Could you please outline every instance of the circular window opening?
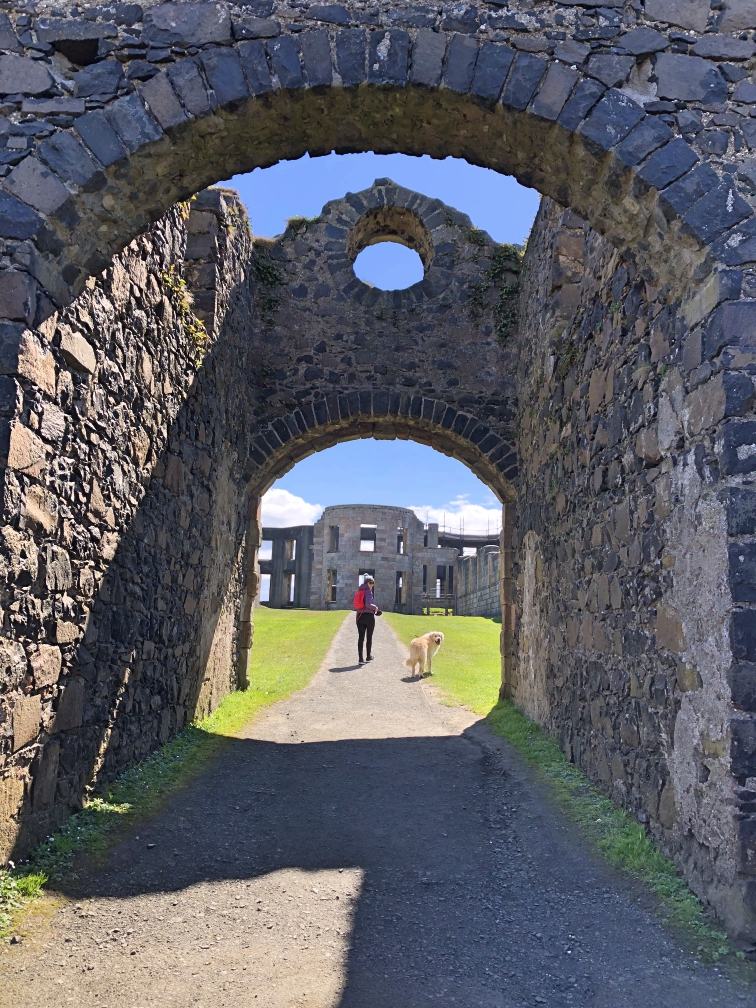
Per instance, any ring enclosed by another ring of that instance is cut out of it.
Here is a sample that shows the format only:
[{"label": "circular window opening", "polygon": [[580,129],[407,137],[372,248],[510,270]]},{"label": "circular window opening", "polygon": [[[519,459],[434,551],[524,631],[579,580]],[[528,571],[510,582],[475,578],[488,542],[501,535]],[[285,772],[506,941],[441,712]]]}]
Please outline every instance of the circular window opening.
[{"label": "circular window opening", "polygon": [[356,256],[353,266],[356,276],[363,282],[373,287],[386,291],[407,289],[424,278],[424,268],[422,260],[418,252],[390,240],[384,240],[366,247]]}]

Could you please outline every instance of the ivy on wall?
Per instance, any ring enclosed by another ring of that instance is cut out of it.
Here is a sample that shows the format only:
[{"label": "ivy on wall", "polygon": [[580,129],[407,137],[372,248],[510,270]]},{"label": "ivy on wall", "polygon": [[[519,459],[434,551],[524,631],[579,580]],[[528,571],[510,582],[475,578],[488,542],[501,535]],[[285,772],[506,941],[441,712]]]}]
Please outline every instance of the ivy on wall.
[{"label": "ivy on wall", "polygon": [[517,326],[519,307],[520,275],[522,267],[523,253],[519,248],[510,244],[495,245],[488,268],[479,281],[470,285],[468,289],[468,301],[471,317],[477,319],[486,311],[491,310],[494,320],[494,330],[498,340],[503,343]]}]

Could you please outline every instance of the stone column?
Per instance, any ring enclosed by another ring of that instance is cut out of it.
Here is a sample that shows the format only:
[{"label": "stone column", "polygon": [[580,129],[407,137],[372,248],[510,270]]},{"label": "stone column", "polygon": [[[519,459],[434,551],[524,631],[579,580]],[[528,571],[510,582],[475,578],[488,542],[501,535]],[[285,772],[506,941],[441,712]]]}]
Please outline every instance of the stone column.
[{"label": "stone column", "polygon": [[259,574],[258,553],[261,540],[261,525],[260,520],[261,498],[256,496],[250,499],[248,511],[248,523],[246,540],[244,590],[241,602],[237,667],[237,689],[245,689],[249,686],[248,675],[249,658],[254,634],[253,614],[254,604],[258,594],[260,581]]},{"label": "stone column", "polygon": [[285,567],[287,562],[286,553],[286,538],[282,535],[276,535],[272,541],[271,573],[270,580],[269,607],[274,608],[281,608],[289,601],[286,590],[287,582],[285,575]]},{"label": "stone column", "polygon": [[501,698],[513,698],[517,684],[514,663],[514,638],[515,620],[514,587],[512,577],[512,559],[511,555],[513,512],[514,504],[502,504],[502,529],[500,538],[499,587],[501,604],[502,620],[500,639],[500,648],[502,664],[502,682],[500,693]]}]

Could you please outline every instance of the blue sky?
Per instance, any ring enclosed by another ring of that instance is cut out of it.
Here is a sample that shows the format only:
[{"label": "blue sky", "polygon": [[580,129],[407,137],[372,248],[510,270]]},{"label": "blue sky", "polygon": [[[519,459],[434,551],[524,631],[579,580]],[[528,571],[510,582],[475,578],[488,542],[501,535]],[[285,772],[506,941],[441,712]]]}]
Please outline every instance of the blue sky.
[{"label": "blue sky", "polygon": [[[468,215],[476,226],[488,232],[496,241],[522,244],[527,237],[540,201],[536,191],[522,187],[512,178],[450,158],[439,162],[429,157],[366,154],[334,155],[283,163],[234,178],[225,183],[236,189],[245,203],[254,234],[269,237],[282,233],[290,216],[317,216],[325,203],[370,186],[376,178],[388,177],[400,184],[439,199]],[[462,464],[415,442],[360,440],[342,444],[304,460],[278,481],[266,496],[263,506],[263,524],[285,526],[316,521],[323,507],[333,504],[370,503],[411,507],[424,519],[443,522],[456,530],[462,521],[468,531],[492,529],[500,517],[500,506],[489,489]],[[360,278],[384,289],[409,286],[423,276],[418,256],[395,243],[382,243],[364,250],[354,267]]]}]

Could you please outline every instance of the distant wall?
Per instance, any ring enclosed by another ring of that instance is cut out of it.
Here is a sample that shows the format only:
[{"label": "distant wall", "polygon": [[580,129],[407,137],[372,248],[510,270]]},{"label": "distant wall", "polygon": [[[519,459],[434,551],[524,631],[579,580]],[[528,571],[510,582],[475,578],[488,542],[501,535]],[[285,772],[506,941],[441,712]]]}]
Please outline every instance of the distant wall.
[{"label": "distant wall", "polygon": [[481,616],[489,618],[500,618],[502,611],[499,580],[500,556],[499,548],[495,546],[485,546],[478,549],[474,556],[459,557],[457,561],[457,595],[456,614],[463,616]]}]

